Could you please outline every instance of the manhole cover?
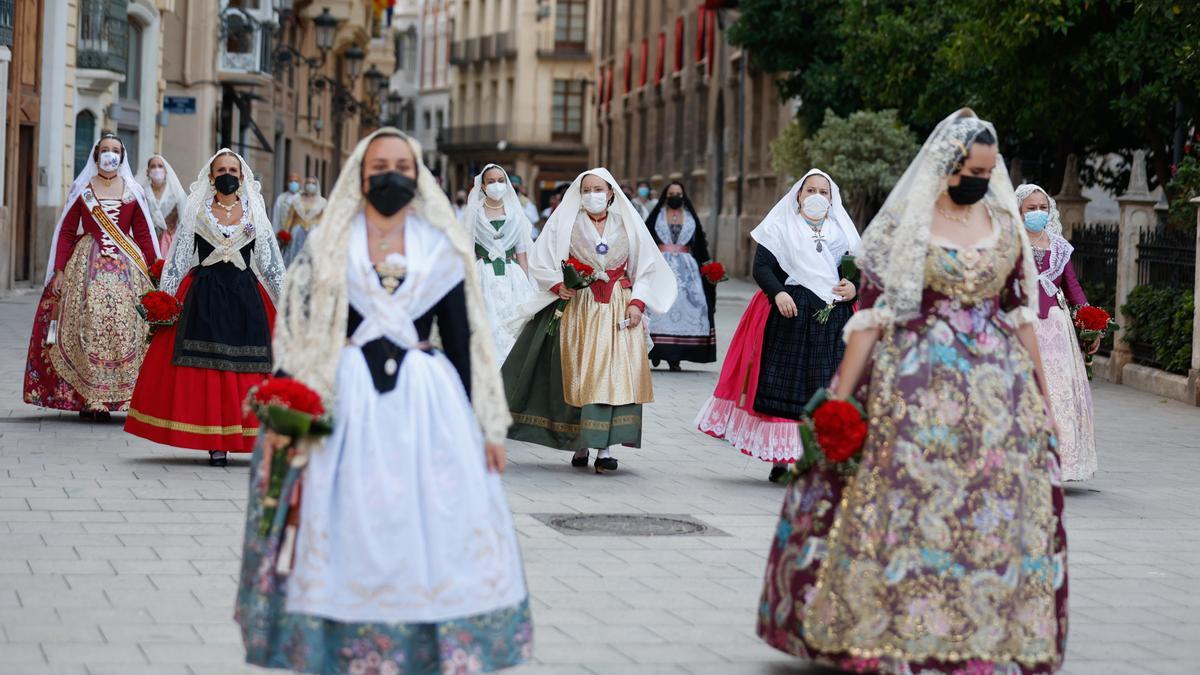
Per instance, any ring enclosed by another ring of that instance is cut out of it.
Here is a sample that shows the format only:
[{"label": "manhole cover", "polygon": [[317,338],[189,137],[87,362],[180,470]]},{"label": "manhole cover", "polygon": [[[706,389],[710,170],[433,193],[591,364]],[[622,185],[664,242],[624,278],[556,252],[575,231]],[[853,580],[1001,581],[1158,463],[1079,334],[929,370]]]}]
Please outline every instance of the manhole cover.
[{"label": "manhole cover", "polygon": [[535,514],[535,518],[558,531],[569,535],[617,536],[686,536],[690,535],[727,536],[727,534],[687,515],[615,514]]}]

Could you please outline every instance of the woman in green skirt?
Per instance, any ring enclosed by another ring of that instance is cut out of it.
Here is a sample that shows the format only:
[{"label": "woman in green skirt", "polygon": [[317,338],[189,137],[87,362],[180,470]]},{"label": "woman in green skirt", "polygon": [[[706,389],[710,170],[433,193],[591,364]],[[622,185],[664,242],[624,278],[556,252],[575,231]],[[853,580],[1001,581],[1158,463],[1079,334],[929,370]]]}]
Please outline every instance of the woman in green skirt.
[{"label": "woman in green skirt", "polygon": [[[540,293],[523,307],[524,326],[502,370],[508,402],[514,421],[508,437],[574,452],[572,466],[587,467],[591,447],[598,450],[594,466],[597,473],[616,470],[619,464],[608,448],[615,445],[641,447],[642,406],[654,399],[648,359],[649,334],[644,316],[645,311],[665,312],[673,303],[677,292],[676,279],[636,211],[607,169],[599,168],[582,173],[567,190],[529,253],[529,273]],[[563,278],[568,259],[577,269],[592,270],[583,276],[584,288],[575,273]]]}]

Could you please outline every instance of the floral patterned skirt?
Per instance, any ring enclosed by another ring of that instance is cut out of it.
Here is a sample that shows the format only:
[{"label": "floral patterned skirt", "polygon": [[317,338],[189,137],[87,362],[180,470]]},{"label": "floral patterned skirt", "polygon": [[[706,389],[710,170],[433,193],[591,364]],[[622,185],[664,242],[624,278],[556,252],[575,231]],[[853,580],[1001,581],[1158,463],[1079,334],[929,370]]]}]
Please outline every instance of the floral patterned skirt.
[{"label": "floral patterned skirt", "polygon": [[[62,274],[61,297],[56,297],[46,287],[38,305],[29,346],[24,385],[24,401],[41,407],[77,411],[89,406],[115,411],[127,409],[146,350],[147,326],[136,310],[139,296],[150,289],[148,280],[123,258],[103,255],[89,234],[78,242]],[[51,321],[58,319],[56,345],[45,345]]]},{"label": "floral patterned skirt", "polygon": [[261,444],[255,448],[252,460],[241,575],[234,616],[241,628],[247,662],[262,667],[328,675],[355,673],[386,675],[470,674],[498,670],[526,662],[532,655],[532,620],[527,599],[516,605],[483,614],[434,623],[375,623],[341,622],[286,611],[287,579],[274,573],[280,530],[286,519],[291,489],[299,480],[299,470],[292,469],[285,482],[275,522],[267,536],[260,536],[259,525],[262,513],[259,473]]},{"label": "floral patterned skirt", "polygon": [[1058,449],[1064,481],[1080,481],[1092,478],[1098,467],[1091,390],[1076,334],[1068,314],[1058,306],[1051,308],[1047,318],[1038,320],[1036,332],[1050,396],[1050,401],[1059,432]]},{"label": "floral patterned skirt", "polygon": [[1055,672],[1062,664],[1067,630],[1066,534],[1062,522],[1063,495],[1058,460],[1047,432],[1031,361],[1008,327],[987,316],[989,307],[974,311],[961,310],[948,320],[934,315],[917,328],[887,328],[875,350],[868,395],[869,434],[858,473],[848,480],[831,468],[814,469],[794,480],[788,489],[769,556],[759,611],[758,633],[773,648],[850,671],[905,675],[931,673],[1026,675]]}]

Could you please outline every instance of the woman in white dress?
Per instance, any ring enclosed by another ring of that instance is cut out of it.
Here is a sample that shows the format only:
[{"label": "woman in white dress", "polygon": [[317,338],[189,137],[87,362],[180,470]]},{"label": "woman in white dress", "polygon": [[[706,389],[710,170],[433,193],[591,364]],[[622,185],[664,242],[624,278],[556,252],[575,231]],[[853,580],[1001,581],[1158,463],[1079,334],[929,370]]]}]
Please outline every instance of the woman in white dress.
[{"label": "woman in white dress", "polygon": [[[528,660],[532,651],[532,624],[517,537],[499,476],[505,462],[503,441],[509,421],[473,263],[472,239],[456,224],[451,206],[422,161],[418,143],[388,127],[362,140],[341,171],[323,224],[289,270],[275,336],[276,368],[317,391],[335,417],[331,436],[303,442],[307,466],[292,464],[270,532],[260,536],[265,468],[288,441],[271,431],[260,436],[252,465],[243,562],[236,612],[250,664],[309,673],[473,673],[506,668]],[[279,551],[280,532],[297,485],[301,493],[294,556]],[[429,343],[435,321],[441,349]]]},{"label": "woman in white dress", "polygon": [[176,230],[180,211],[187,201],[187,195],[176,173],[164,156],[155,154],[149,158],[144,175],[139,178],[139,182],[143,187],[161,250],[164,255],[168,252]]},{"label": "woman in white dress", "polygon": [[528,251],[532,245],[532,225],[525,214],[516,191],[504,169],[497,164],[488,164],[476,178],[461,217],[464,225],[474,237],[475,263],[495,345],[497,362],[502,364],[517,339],[507,327],[517,316],[519,306],[533,297],[536,291],[528,276]]}]

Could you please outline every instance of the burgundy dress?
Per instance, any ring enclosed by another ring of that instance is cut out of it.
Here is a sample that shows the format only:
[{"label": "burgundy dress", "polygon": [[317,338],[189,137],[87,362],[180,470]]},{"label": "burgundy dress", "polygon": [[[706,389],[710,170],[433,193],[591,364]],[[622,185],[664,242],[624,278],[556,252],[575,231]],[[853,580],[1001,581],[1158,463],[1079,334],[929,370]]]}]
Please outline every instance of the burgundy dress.
[{"label": "burgundy dress", "polygon": [[[29,346],[24,382],[24,401],[41,407],[74,411],[88,407],[115,411],[127,409],[146,348],[146,325],[136,310],[140,295],[152,289],[148,278],[107,235],[96,222],[80,196],[68,210],[58,236],[55,259],[50,263],[60,279],[61,296],[55,296],[47,284],[37,307]],[[147,267],[156,260],[152,229],[133,194],[127,189],[122,199],[101,199],[98,203],[115,225],[134,240]],[[54,344],[46,344],[52,321],[57,323],[57,338]]]}]

